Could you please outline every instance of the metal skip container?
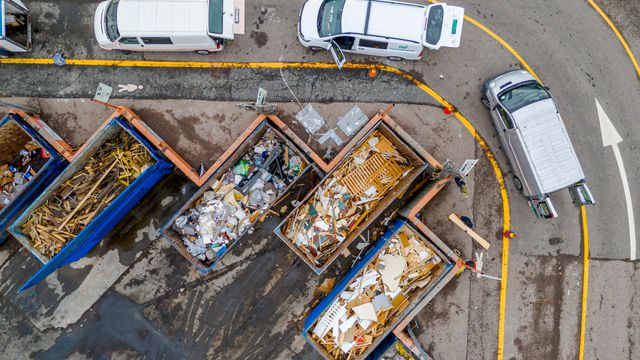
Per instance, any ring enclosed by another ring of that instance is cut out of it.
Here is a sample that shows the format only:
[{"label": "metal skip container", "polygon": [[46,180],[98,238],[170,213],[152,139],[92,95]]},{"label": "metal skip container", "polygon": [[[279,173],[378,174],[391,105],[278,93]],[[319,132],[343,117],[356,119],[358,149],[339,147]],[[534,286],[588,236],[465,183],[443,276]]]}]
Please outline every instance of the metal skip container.
[{"label": "metal skip container", "polygon": [[[9,237],[8,227],[19,215],[68,164],[62,152],[70,147],[65,143],[45,124],[35,116],[30,116],[18,110],[10,110],[0,121],[0,245]],[[55,139],[50,143],[47,139]]]},{"label": "metal skip container", "polygon": [[281,201],[299,183],[309,183],[323,175],[309,158],[307,146],[277,118],[260,116],[252,124],[236,141],[217,162],[218,167],[201,187],[179,210],[162,229],[162,234],[180,254],[190,262],[203,274],[210,272],[223,257],[270,209]]},{"label": "metal skip container", "polygon": [[41,262],[44,266],[22,286],[21,291],[33,286],[61,267],[81,259],[103,239],[109,232],[159,180],[172,171],[173,166],[143,137],[129,125],[122,111],[116,111],[73,157],[69,165],[10,227],[11,234]]},{"label": "metal skip container", "polygon": [[407,220],[397,217],[373,246],[335,286],[332,290],[307,316],[302,334],[309,343],[327,359],[366,359],[419,304],[423,305],[432,299],[454,276],[456,271],[455,260],[449,256],[452,252],[443,242],[434,235],[426,236]]},{"label": "metal skip container", "polygon": [[381,120],[374,125],[363,130],[364,134],[360,138],[325,178],[275,230],[276,234],[319,275],[366,229],[384,212],[390,208],[395,199],[407,192],[415,180],[430,166],[434,169],[439,165],[423,149],[417,150],[415,142],[396,125],[391,127],[386,121]]}]

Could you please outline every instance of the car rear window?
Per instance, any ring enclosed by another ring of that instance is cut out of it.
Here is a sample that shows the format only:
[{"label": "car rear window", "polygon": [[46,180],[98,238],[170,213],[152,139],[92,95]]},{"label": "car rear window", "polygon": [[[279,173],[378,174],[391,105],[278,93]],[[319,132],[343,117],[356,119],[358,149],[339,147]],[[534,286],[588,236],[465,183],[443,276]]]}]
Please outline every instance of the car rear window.
[{"label": "car rear window", "polygon": [[523,107],[536,102],[550,98],[549,94],[543,86],[536,82],[530,82],[507,90],[499,94],[498,98],[499,100],[509,112],[513,112]]},{"label": "car rear window", "polygon": [[216,34],[222,34],[223,30],[223,0],[209,0],[209,32]]},{"label": "car rear window", "polygon": [[427,23],[426,36],[426,42],[432,45],[437,45],[440,38],[443,25],[444,9],[442,5],[437,5],[430,8]]}]

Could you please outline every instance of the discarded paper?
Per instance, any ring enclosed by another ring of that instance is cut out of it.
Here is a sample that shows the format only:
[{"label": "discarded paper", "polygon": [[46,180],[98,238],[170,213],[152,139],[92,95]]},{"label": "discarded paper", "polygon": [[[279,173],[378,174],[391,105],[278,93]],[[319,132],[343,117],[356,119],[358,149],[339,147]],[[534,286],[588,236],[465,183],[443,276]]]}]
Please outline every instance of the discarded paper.
[{"label": "discarded paper", "polygon": [[[442,260],[433,249],[409,228],[404,227],[400,232],[391,238],[387,246],[367,265],[363,269],[359,276],[352,280],[316,323],[311,327],[310,336],[335,359],[344,359],[356,357],[364,353],[368,347],[402,316],[403,310],[412,302],[416,301],[431,282],[439,276],[445,268]],[[401,258],[403,271],[398,273]],[[395,277],[389,278],[386,274],[393,273]]]},{"label": "discarded paper", "polygon": [[190,209],[176,219],[171,227],[181,235],[183,242],[190,254],[208,266],[221,257],[235,241],[245,234],[263,213],[268,210],[278,197],[283,194],[286,188],[299,177],[308,165],[295,149],[290,147],[269,128],[257,143],[222,175],[214,181],[210,190],[205,192]]},{"label": "discarded paper", "polygon": [[368,215],[386,195],[412,168],[407,160],[397,150],[386,137],[376,130],[359,148],[354,151],[340,168],[324,179],[314,194],[289,216],[283,227],[283,232],[288,239],[300,249],[311,262],[317,266],[324,265],[340,245],[359,224],[366,219]]}]

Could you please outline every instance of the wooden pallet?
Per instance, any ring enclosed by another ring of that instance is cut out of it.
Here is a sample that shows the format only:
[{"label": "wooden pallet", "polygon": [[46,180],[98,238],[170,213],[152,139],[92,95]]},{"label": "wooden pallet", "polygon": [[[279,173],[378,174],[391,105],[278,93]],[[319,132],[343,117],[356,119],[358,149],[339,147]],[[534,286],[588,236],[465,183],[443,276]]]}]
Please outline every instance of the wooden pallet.
[{"label": "wooden pallet", "polygon": [[360,166],[355,170],[344,176],[341,181],[349,190],[351,196],[361,196],[370,186],[375,186],[379,194],[385,193],[387,189],[394,184],[397,179],[402,175],[403,171],[402,167],[393,159],[386,160],[380,153],[375,153]]}]

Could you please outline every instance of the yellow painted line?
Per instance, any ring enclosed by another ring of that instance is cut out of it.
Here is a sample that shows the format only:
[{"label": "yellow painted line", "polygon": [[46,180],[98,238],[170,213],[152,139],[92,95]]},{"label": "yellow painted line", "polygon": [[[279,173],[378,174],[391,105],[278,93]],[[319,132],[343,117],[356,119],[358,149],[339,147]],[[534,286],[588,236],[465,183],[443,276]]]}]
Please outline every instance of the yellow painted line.
[{"label": "yellow painted line", "polygon": [[608,25],[617,37],[620,42],[627,53],[633,65],[638,76],[640,76],[640,66],[631,49],[627,42],[624,38],[620,32],[610,19],[608,15],[598,6],[594,0],[587,0],[589,4],[593,7]]},{"label": "yellow painted line", "polygon": [[[491,30],[486,27],[476,20],[466,15],[465,14],[464,19],[477,27],[495,40],[499,43],[515,57],[526,70],[530,73],[541,83],[542,83],[540,79],[537,75],[529,65],[515,49],[501,37]],[[435,0],[427,0],[428,2],[433,3],[438,3],[441,1]]]},{"label": "yellow painted line", "polygon": [[588,284],[589,262],[589,239],[587,222],[586,209],[585,205],[581,205],[581,214],[583,234],[584,253],[583,266],[583,277],[582,300],[581,319],[579,353],[579,360],[584,360],[584,347],[586,323],[587,306]]},{"label": "yellow painted line", "polygon": [[[289,68],[324,69],[337,69],[336,63],[306,62],[206,62],[166,61],[131,60],[67,59],[67,65],[84,66],[138,67],[181,68],[240,69],[244,68],[257,69],[285,69]],[[503,175],[495,157],[486,142],[469,121],[459,111],[455,110],[454,115],[481,146],[490,162],[499,185],[503,207],[503,232],[510,229],[510,207]],[[375,66],[378,70],[398,75],[413,84],[433,98],[443,106],[455,109],[453,105],[424,83],[402,70],[387,65],[377,64],[369,64],[347,63],[342,68],[349,69],[369,69]],[[502,360],[503,349],[507,279],[508,265],[509,239],[503,237],[502,270],[502,275],[500,297],[500,308],[498,356]],[[52,60],[48,59],[26,58],[0,59],[0,64],[37,65],[53,64]]]}]

